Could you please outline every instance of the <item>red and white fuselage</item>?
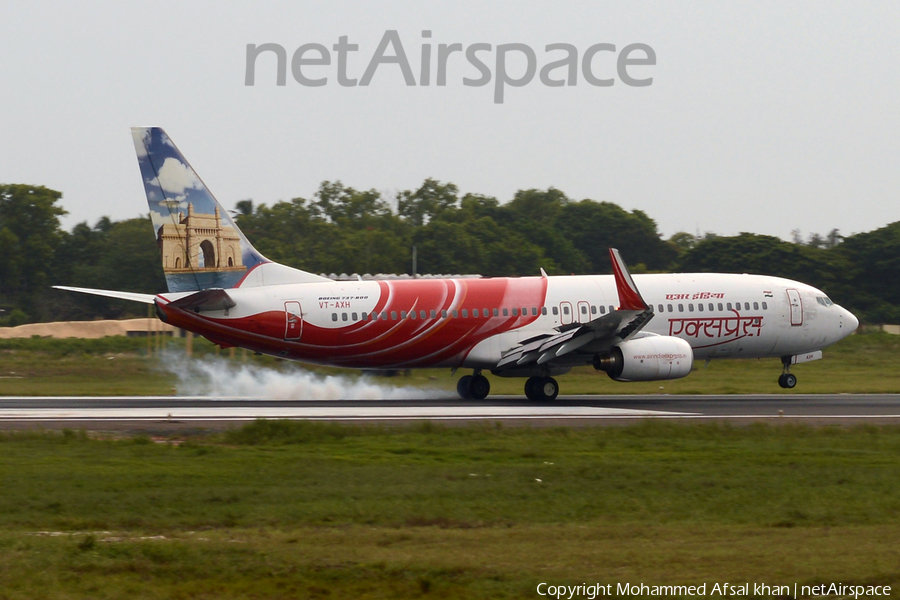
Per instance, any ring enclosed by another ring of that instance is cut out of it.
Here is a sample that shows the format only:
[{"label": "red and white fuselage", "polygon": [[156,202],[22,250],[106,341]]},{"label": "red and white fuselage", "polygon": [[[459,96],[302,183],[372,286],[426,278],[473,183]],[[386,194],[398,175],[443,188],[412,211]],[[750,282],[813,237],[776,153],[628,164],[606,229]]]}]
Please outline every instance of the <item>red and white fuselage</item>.
[{"label": "red and white fuselage", "polygon": [[[612,275],[505,278],[480,278],[355,281],[271,285],[227,290],[236,306],[200,314],[166,307],[170,302],[188,294],[159,294],[159,312],[167,322],[197,332],[223,345],[233,345],[304,362],[354,368],[379,369],[438,367],[493,369],[507,350],[528,339],[573,323],[587,323],[618,308],[617,284]],[[851,334],[859,323],[851,313],[832,303],[822,291],[798,282],[769,276],[700,273],[637,275],[633,278],[654,315],[642,331],[682,339],[689,343],[696,359],[785,357],[817,351]],[[583,357],[575,363],[591,362]]]}]

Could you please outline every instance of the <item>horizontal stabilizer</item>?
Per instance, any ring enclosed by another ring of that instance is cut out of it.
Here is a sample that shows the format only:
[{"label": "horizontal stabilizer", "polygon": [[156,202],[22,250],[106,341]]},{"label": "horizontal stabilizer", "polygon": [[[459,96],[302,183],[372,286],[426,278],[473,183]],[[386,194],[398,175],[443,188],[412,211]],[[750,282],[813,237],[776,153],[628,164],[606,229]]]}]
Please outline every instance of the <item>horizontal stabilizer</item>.
[{"label": "horizontal stabilizer", "polygon": [[178,299],[170,303],[169,306],[185,310],[191,310],[196,312],[226,310],[236,306],[236,302],[230,297],[224,289],[210,288],[189,295]]},{"label": "horizontal stabilizer", "polygon": [[53,288],[67,291],[71,291],[93,295],[133,301],[148,304],[153,304],[155,300],[155,295],[128,292],[96,289],[84,288],[65,286],[53,286]]}]

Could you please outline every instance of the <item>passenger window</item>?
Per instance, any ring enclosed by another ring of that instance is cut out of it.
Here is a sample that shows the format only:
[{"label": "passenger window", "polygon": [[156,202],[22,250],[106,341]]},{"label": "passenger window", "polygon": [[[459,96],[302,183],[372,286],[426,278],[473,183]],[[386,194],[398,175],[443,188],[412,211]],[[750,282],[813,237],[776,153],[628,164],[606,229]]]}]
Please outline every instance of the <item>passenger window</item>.
[{"label": "passenger window", "polygon": [[690,303],[689,302],[688,307],[689,312],[693,312],[694,311],[694,307],[693,303]]},{"label": "passenger window", "polygon": [[554,306],[553,305],[552,310],[553,315],[557,315],[559,314],[558,307]]},{"label": "passenger window", "polygon": [[368,316],[366,312],[361,312],[360,315],[361,320],[367,320],[367,318]]},{"label": "passenger window", "polygon": [[497,308],[494,308],[493,311],[493,316],[495,317],[499,316],[499,312]]},{"label": "passenger window", "polygon": [[457,310],[453,310],[452,312],[452,316],[453,318],[457,318],[458,316],[458,312]]},{"label": "passenger window", "polygon": [[745,310],[750,310],[750,304],[749,302],[745,302],[744,304]]},{"label": "passenger window", "polygon": [[671,304],[667,304],[667,311],[669,312],[673,312],[673,305]]},{"label": "passenger window", "polygon": [[754,310],[759,310],[759,307],[758,302],[754,302],[753,305]]},{"label": "passenger window", "polygon": [[719,302],[717,306],[719,311],[723,311],[723,304]]},{"label": "passenger window", "polygon": [[581,314],[586,315],[587,313],[587,307],[584,305],[583,305],[579,308],[581,308]]},{"label": "passenger window", "polygon": [[615,307],[611,305],[607,308],[609,308],[609,312],[611,313],[615,311]]},{"label": "passenger window", "polygon": [[426,319],[427,314],[425,310],[420,310],[419,315],[421,320],[422,319]]},{"label": "passenger window", "polygon": [[401,319],[406,319],[407,317],[407,312],[405,311],[401,311]]},{"label": "passenger window", "polygon": [[658,307],[658,312],[660,313],[664,312],[664,308],[662,304],[659,304]]},{"label": "passenger window", "polygon": [[591,313],[592,315],[596,315],[597,313],[597,307],[594,305],[592,305],[591,308]]},{"label": "passenger window", "polygon": [[462,317],[464,318],[468,318],[468,310],[466,309],[462,309]]},{"label": "passenger window", "polygon": [[767,304],[764,300],[762,303],[762,309],[764,310],[768,310]]},{"label": "passenger window", "polygon": [[503,315],[504,317],[509,316],[509,309],[505,308],[503,308]]},{"label": "passenger window", "polygon": [[564,306],[563,309],[563,314],[565,315],[569,315],[570,313],[569,308],[568,306]]},{"label": "passenger window", "polygon": [[414,320],[417,319],[417,314],[415,310],[411,311],[410,310],[409,317]]},{"label": "passenger window", "polygon": [[[541,314],[545,316],[548,314],[547,311],[547,307],[541,307]],[[533,314],[535,314],[534,311],[535,310],[533,307]]]},{"label": "passenger window", "polygon": [[704,306],[702,303],[698,303],[698,305],[697,307],[699,312],[701,312],[704,310]]},{"label": "passenger window", "polygon": [[358,319],[358,316],[356,312],[353,312],[352,315],[352,319],[355,323]]},{"label": "passenger window", "polygon": [[479,311],[479,309],[473,309],[472,311],[472,315],[474,318],[478,318],[480,314]]},{"label": "passenger window", "polygon": [[601,305],[599,308],[601,314],[606,314],[606,307]]},{"label": "passenger window", "polygon": [[727,310],[731,311],[732,309],[732,305],[729,301],[726,305]]},{"label": "passenger window", "polygon": [[430,316],[432,319],[437,317],[435,309],[430,311]]},{"label": "passenger window", "polygon": [[[512,308],[512,316],[518,316],[518,308]],[[525,311],[523,309],[523,315]]]},{"label": "passenger window", "polygon": [[346,313],[342,313],[341,318],[342,316],[342,321],[346,322],[347,320],[348,322],[348,314]]},{"label": "passenger window", "polygon": [[683,313],[684,311],[684,305],[682,304],[678,304],[678,311]]},{"label": "passenger window", "polygon": [[382,311],[381,316],[381,320],[387,320],[388,316],[388,315],[387,311]]},{"label": "passenger window", "polygon": [[332,321],[336,322],[338,320],[338,316],[337,313],[333,313],[332,316]]},{"label": "passenger window", "polygon": [[391,311],[391,320],[396,320],[397,318],[397,312],[395,311]]},{"label": "passenger window", "polygon": [[441,313],[441,317],[443,318],[447,318],[447,310],[442,310]]}]

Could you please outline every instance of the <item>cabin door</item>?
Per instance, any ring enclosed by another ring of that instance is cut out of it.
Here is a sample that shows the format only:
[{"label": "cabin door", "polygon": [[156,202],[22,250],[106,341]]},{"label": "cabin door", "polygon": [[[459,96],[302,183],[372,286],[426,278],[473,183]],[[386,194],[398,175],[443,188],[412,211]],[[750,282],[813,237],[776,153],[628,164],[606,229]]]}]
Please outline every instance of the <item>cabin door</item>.
[{"label": "cabin door", "polygon": [[296,301],[289,301],[284,303],[285,309],[286,321],[285,340],[299,340],[301,336],[303,323],[300,303]]},{"label": "cabin door", "polygon": [[801,326],[803,323],[803,312],[801,298],[799,291],[795,289],[787,289],[786,291],[790,306],[791,326]]}]

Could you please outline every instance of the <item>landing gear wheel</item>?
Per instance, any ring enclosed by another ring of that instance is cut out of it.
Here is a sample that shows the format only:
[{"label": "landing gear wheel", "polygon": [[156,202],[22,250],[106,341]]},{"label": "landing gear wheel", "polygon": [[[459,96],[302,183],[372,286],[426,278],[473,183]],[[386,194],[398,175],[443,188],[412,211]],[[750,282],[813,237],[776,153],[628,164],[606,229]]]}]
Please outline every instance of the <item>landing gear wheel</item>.
[{"label": "landing gear wheel", "polygon": [[783,374],[779,376],[778,383],[781,388],[788,389],[794,388],[797,384],[797,377],[790,373],[790,369],[792,357],[787,356],[782,358],[783,370]]},{"label": "landing gear wheel", "polygon": [[548,377],[539,377],[535,376],[528,379],[525,385],[525,392],[528,399],[537,402],[550,402],[557,398],[559,391],[559,386],[555,379]]},{"label": "landing gear wheel", "polygon": [[557,398],[559,391],[559,386],[555,379],[549,377],[541,378],[539,390],[543,400],[548,401],[553,401]]},{"label": "landing gear wheel", "polygon": [[472,398],[469,391],[469,385],[474,376],[467,375],[460,378],[457,385],[457,391],[459,396],[463,399],[468,400]]},{"label": "landing gear wheel", "polygon": [[482,400],[486,398],[490,391],[490,383],[483,375],[473,375],[468,382],[468,397],[475,400]]}]

